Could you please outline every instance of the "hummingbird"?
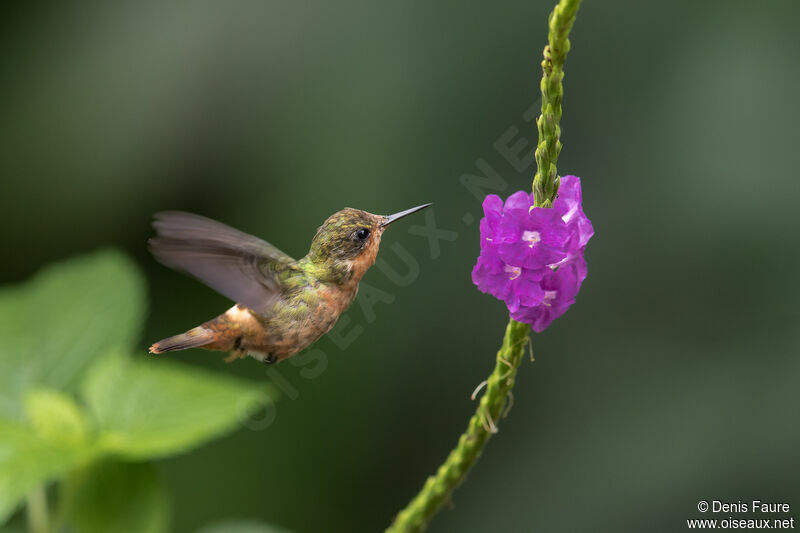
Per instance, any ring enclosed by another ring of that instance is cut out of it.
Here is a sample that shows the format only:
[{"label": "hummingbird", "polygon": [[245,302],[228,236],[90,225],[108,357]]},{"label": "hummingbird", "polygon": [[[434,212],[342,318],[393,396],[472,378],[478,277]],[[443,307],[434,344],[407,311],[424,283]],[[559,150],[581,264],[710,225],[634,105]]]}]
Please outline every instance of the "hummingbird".
[{"label": "hummingbird", "polygon": [[306,256],[297,261],[265,241],[203,216],[180,211],[166,211],[155,214],[153,224],[157,235],[147,242],[155,259],[164,265],[190,275],[236,303],[226,312],[186,332],[156,342],[148,349],[152,354],[195,348],[229,352],[226,363],[249,355],[269,365],[297,353],[309,346],[330,330],[356,297],[360,280],[376,259],[383,232],[392,223],[433,204],[425,204],[387,216],[377,215],[353,208],[346,208],[329,216],[317,230]]}]

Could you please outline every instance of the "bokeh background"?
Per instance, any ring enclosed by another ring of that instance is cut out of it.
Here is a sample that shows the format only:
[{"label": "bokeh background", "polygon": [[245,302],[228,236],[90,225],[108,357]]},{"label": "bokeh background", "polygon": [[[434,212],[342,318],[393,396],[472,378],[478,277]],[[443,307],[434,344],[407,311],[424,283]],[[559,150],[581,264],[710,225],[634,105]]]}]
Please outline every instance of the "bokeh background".
[{"label": "bokeh background", "polygon": [[[381,257],[403,273],[403,262],[390,245],[400,243],[420,266],[413,282],[402,288],[376,268],[364,280],[393,302],[358,302],[349,313],[348,330],[363,326],[363,333],[344,351],[327,337],[316,345],[328,356],[323,373],[284,362],[276,368],[287,385],[268,428],[250,427],[188,454],[159,462],[175,508],[174,532],[188,533],[211,521],[234,517],[262,519],[297,532],[382,530],[447,454],[475,407],[468,395],[489,372],[508,317],[502,304],[472,287],[469,274],[478,250],[477,231],[480,203],[459,181],[483,159],[509,183],[502,195],[531,186],[530,158],[515,168],[494,145],[513,126],[517,139],[535,140],[535,129],[522,115],[538,102],[539,66],[552,1],[439,3],[146,1],[131,3],[5,3],[0,23],[0,157],[3,284],[23,280],[46,263],[101,247],[115,246],[133,256],[149,279],[150,315],[140,343],[142,358],[150,342],[186,329],[222,311],[229,302],[201,285],[155,263],[145,249],[152,213],[166,208],[195,211],[264,237],[295,257],[303,256],[319,222],[345,205],[386,213],[433,201],[436,227],[452,232],[435,247],[411,229],[426,218],[400,222],[386,234]],[[430,526],[430,531],[682,531],[700,499],[787,501],[800,520],[800,374],[798,206],[800,55],[797,2],[586,2],[579,13],[566,69],[561,172],[582,176],[585,208],[597,231],[587,251],[590,272],[574,309],[533,340],[536,362],[521,366],[512,410],[464,486]],[[169,358],[255,380],[273,380],[255,360],[226,365],[217,354],[192,350]]]}]

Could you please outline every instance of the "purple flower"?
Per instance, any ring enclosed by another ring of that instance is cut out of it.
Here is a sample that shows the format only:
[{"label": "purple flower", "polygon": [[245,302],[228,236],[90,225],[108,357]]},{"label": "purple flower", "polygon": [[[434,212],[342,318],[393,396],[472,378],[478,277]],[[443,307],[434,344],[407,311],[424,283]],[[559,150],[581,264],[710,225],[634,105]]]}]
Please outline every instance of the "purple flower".
[{"label": "purple flower", "polygon": [[481,253],[472,272],[472,280],[480,290],[504,301],[514,319],[531,324],[535,331],[541,332],[556,318],[564,313],[573,302],[587,271],[583,255],[586,244],[593,234],[592,224],[582,211],[580,181],[576,176],[566,176],[561,179],[559,194],[552,208],[533,208],[533,195],[522,191],[512,194],[505,203],[496,195],[488,195],[483,203],[485,217],[480,221]]},{"label": "purple flower", "polygon": [[484,241],[491,243],[494,239],[497,228],[502,219],[503,209],[503,201],[496,195],[489,195],[484,199],[483,208],[485,216],[480,220],[481,245],[483,249]]},{"label": "purple flower", "polygon": [[557,211],[570,229],[570,251],[579,248],[584,248],[594,233],[593,226],[583,211],[581,202],[582,200],[581,193],[580,178],[570,175],[561,178],[557,198],[553,205],[553,210]]},{"label": "purple flower", "polygon": [[516,311],[523,307],[535,306],[543,300],[544,292],[540,287],[539,282],[543,275],[536,271],[532,271],[522,267],[506,264],[496,256],[492,254],[481,254],[472,272],[472,280],[482,292],[490,294],[501,300],[505,301],[510,310]]},{"label": "purple flower", "polygon": [[502,220],[497,224],[499,240],[497,250],[499,257],[506,263],[544,272],[547,265],[559,262],[566,257],[566,243],[571,237],[567,226],[560,213],[552,209],[533,209],[533,195],[520,191],[510,196],[505,204]]},{"label": "purple flower", "polygon": [[572,260],[545,274],[540,283],[540,288],[545,292],[541,304],[530,307],[521,307],[516,310],[511,310],[511,317],[518,321],[531,324],[534,331],[541,332],[548,327],[553,320],[564,314],[574,302],[583,280],[586,276],[586,265],[582,255],[575,255]]}]

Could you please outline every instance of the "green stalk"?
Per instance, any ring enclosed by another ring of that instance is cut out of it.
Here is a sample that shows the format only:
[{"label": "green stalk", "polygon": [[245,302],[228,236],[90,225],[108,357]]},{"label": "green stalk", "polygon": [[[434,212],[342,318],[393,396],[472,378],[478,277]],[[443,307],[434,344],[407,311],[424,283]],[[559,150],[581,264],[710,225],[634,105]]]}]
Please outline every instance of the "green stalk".
[{"label": "green stalk", "polygon": [[549,43],[544,50],[542,65],[543,74],[541,82],[542,101],[541,114],[537,121],[539,140],[535,153],[537,170],[533,183],[533,189],[536,205],[540,207],[551,207],[559,187],[556,163],[562,147],[560,140],[560,124],[562,109],[564,62],[570,47],[568,36],[574,22],[576,13],[580,4],[580,0],[561,0],[550,16],[548,37]]},{"label": "green stalk", "polygon": [[28,524],[30,533],[48,533],[50,530],[49,525],[48,508],[46,490],[45,486],[40,486],[35,489],[28,495],[26,508]]},{"label": "green stalk", "polygon": [[461,436],[456,447],[451,452],[436,474],[428,478],[420,492],[397,516],[387,531],[393,533],[419,531],[423,530],[436,511],[446,502],[452,492],[463,480],[468,470],[480,455],[490,435],[497,431],[496,426],[507,398],[513,386],[516,373],[524,353],[524,347],[529,338],[529,325],[511,320],[507,327],[503,344],[497,354],[497,362],[494,370],[487,380],[486,392],[481,398],[476,412],[469,421],[468,428]]},{"label": "green stalk", "polygon": [[[490,436],[497,432],[497,424],[513,388],[517,371],[524,355],[524,348],[529,339],[530,326],[510,319],[506,329],[502,345],[497,354],[495,367],[486,382],[486,391],[481,398],[475,414],[470,418],[467,429],[460,437],[458,443],[434,475],[429,477],[421,490],[403,510],[399,512],[387,533],[415,532],[424,530],[431,518],[464,480],[468,471],[478,458]],[[549,19],[548,45],[544,48],[543,75],[541,83],[542,99],[542,113],[537,122],[539,140],[535,154],[537,170],[533,183],[535,206],[551,208],[559,186],[556,164],[561,148],[560,131],[563,67],[570,46],[568,37],[581,0],[560,0]]]}]

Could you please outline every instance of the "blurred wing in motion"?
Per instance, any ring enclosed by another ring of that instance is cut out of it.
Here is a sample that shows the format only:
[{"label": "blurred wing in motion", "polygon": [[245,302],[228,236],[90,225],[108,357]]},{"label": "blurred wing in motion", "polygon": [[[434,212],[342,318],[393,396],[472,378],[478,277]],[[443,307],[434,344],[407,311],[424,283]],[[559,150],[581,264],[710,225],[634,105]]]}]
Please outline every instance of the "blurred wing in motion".
[{"label": "blurred wing in motion", "polygon": [[277,274],[288,269],[295,268],[293,259],[265,241],[205,217],[184,212],[169,211],[157,213],[153,224],[158,236],[149,239],[149,249],[156,259],[166,266],[193,276],[221,294],[261,315],[267,315],[280,294],[281,288]]}]

